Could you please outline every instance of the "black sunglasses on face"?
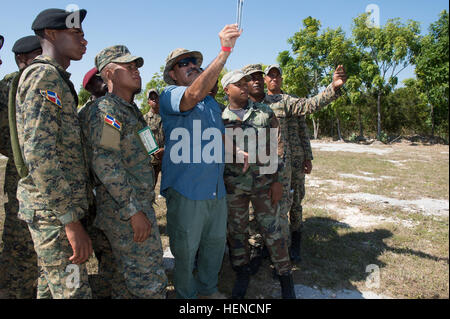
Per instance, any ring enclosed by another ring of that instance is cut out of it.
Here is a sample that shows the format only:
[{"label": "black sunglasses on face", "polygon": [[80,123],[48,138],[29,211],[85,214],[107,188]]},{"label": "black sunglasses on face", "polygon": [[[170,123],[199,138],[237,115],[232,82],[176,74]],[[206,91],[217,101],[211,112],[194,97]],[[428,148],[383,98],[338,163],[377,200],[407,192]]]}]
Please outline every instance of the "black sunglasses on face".
[{"label": "black sunglasses on face", "polygon": [[194,57],[187,57],[177,62],[176,65],[178,65],[179,68],[185,67],[189,65],[189,63],[191,63],[195,65],[197,65],[197,59]]}]

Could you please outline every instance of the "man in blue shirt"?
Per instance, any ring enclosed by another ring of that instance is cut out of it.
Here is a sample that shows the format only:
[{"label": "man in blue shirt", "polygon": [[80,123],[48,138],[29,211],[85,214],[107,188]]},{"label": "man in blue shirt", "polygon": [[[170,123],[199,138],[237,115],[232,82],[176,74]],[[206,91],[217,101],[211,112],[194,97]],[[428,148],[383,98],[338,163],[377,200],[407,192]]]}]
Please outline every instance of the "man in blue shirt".
[{"label": "man in blue shirt", "polygon": [[[209,94],[216,82],[237,40],[241,34],[236,25],[227,25],[219,34],[222,50],[203,73],[200,68],[204,58],[200,52],[176,49],[167,57],[163,80],[170,85],[160,95],[160,109],[166,141],[162,170],[161,194],[166,197],[167,209],[167,224],[171,250],[175,258],[174,284],[178,298],[189,299],[201,298],[216,299],[224,299],[217,289],[218,277],[224,254],[226,239],[227,215],[226,192],[223,179],[224,163],[224,148],[222,140],[225,131],[221,116],[221,110],[217,103]],[[193,275],[194,261],[198,251],[197,276]]]}]

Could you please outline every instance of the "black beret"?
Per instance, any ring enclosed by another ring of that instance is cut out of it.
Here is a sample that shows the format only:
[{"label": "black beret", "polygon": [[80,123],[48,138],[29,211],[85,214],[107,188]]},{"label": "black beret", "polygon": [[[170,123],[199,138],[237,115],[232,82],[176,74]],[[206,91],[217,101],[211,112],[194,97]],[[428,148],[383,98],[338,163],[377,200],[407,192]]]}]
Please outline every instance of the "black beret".
[{"label": "black beret", "polygon": [[20,39],[16,41],[12,49],[12,52],[16,54],[23,54],[31,52],[41,48],[40,42],[38,37],[36,36],[28,36]]},{"label": "black beret", "polygon": [[86,17],[87,11],[83,9],[76,11],[72,12],[59,9],[47,9],[38,14],[34,21],[32,25],[32,30],[37,31],[47,29],[64,30],[69,28],[66,23],[67,17],[73,14],[78,13],[80,18],[80,24],[84,19]]}]

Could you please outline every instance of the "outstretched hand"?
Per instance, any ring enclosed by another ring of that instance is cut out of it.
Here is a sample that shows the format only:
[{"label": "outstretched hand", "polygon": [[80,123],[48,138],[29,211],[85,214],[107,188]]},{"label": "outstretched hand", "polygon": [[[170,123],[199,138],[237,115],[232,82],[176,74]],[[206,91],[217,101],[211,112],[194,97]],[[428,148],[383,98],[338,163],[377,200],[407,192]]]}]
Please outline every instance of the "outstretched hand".
[{"label": "outstretched hand", "polygon": [[343,65],[339,65],[335,71],[334,75],[333,76],[333,80],[332,84],[333,88],[335,91],[339,89],[345,84],[347,80],[347,76],[344,68]]},{"label": "outstretched hand", "polygon": [[227,47],[234,48],[235,45],[237,40],[241,35],[242,34],[242,30],[238,30],[238,28],[237,24],[232,24],[230,25],[226,25],[223,30],[219,33],[220,42],[222,47]]}]

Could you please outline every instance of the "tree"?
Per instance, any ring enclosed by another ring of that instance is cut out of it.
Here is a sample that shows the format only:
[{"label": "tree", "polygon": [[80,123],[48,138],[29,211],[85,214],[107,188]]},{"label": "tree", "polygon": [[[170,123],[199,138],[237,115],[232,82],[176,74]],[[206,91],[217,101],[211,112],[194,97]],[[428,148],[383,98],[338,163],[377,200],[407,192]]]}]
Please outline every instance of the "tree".
[{"label": "tree", "polygon": [[226,99],[225,93],[222,86],[221,81],[224,75],[229,72],[226,68],[223,68],[223,69],[220,74],[218,80],[218,92],[215,98],[217,102],[227,105],[228,103]]},{"label": "tree", "polygon": [[435,134],[436,125],[442,126],[448,137],[448,114],[449,92],[449,13],[445,10],[440,13],[439,20],[431,24],[429,30],[429,34],[422,39],[420,50],[416,58],[416,74],[419,81],[418,86],[424,97],[430,107],[430,116],[431,134],[433,138]]},{"label": "tree", "polygon": [[[329,28],[320,33],[321,22],[313,17],[309,17],[303,20],[303,28],[287,41],[292,46],[293,58],[288,51],[281,52],[278,57],[278,61],[282,67],[284,72],[284,81],[285,91],[291,94],[304,97],[317,95],[321,89],[331,83],[333,73],[339,64],[344,65],[349,76],[356,76],[358,72],[359,59],[358,52],[350,40],[346,38],[344,31],[340,28],[334,29]],[[339,138],[342,138],[340,131],[340,122],[339,117],[341,113],[336,107],[342,108],[342,103],[337,101],[328,107],[335,111],[330,113],[335,117]],[[313,122],[314,130],[314,138],[318,137],[320,125],[320,114],[327,111],[321,111],[311,117]]]},{"label": "tree", "polygon": [[147,100],[148,93],[151,89],[155,89],[160,93],[162,92],[167,85],[163,79],[164,66],[160,66],[160,72],[156,72],[152,77],[151,81],[150,81],[146,84],[145,88],[141,93],[136,96],[136,100],[141,102],[141,111],[144,115],[149,111],[150,107]]},{"label": "tree", "polygon": [[78,94],[78,97],[79,103],[78,107],[84,106],[88,101],[91,96],[91,95],[81,84],[80,90]]},{"label": "tree", "polygon": [[364,13],[354,19],[354,24],[352,30],[353,40],[360,50],[362,52],[366,54],[366,63],[360,66],[368,68],[363,72],[372,77],[371,86],[377,97],[377,138],[381,139],[381,99],[395,88],[398,82],[398,76],[400,72],[415,62],[414,59],[419,49],[420,32],[419,23],[409,19],[407,24],[401,23],[399,18],[389,20],[384,27],[374,27],[367,23],[368,19],[368,13]]}]

